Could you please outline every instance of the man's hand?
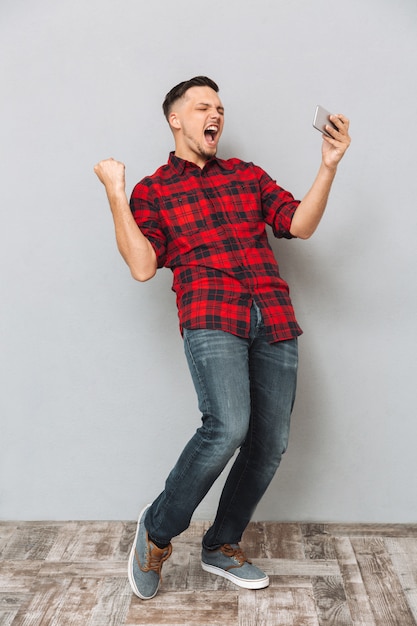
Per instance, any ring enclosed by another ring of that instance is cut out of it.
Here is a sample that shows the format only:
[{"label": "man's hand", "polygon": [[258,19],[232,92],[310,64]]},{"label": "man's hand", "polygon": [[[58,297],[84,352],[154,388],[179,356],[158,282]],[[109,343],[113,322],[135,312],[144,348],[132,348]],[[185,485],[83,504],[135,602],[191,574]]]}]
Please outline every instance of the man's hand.
[{"label": "man's hand", "polygon": [[331,115],[330,118],[331,122],[336,126],[337,130],[328,124],[325,129],[332,135],[329,137],[323,134],[322,156],[323,164],[330,169],[335,169],[347,150],[351,142],[348,132],[349,128],[349,121],[343,114],[339,114],[335,115]]},{"label": "man's hand", "polygon": [[108,194],[111,193],[125,190],[125,165],[111,158],[102,161],[95,165],[94,170],[99,179],[105,187]]}]

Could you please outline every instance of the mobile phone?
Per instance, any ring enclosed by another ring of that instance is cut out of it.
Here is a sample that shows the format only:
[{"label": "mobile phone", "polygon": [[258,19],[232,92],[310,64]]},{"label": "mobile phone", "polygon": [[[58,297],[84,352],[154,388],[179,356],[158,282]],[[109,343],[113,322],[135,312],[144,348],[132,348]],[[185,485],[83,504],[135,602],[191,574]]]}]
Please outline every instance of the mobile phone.
[{"label": "mobile phone", "polygon": [[330,125],[337,131],[337,127],[330,121],[330,117],[331,113],[319,105],[317,105],[313,121],[313,126],[322,133],[330,137],[330,135],[325,128],[326,125]]}]

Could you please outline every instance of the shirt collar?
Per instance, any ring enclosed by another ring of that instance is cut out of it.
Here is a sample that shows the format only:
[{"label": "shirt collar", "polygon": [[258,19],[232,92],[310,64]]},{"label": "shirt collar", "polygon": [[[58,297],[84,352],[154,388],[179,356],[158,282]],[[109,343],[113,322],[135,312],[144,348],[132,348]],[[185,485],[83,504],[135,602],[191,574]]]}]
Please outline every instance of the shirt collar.
[{"label": "shirt collar", "polygon": [[[199,167],[193,163],[176,156],[173,150],[169,155],[168,163],[174,168],[177,173],[181,175],[187,167]],[[219,167],[224,170],[230,171],[234,169],[234,165],[230,161],[221,159],[214,157],[209,160],[205,167],[209,166],[210,168],[214,165]]]}]

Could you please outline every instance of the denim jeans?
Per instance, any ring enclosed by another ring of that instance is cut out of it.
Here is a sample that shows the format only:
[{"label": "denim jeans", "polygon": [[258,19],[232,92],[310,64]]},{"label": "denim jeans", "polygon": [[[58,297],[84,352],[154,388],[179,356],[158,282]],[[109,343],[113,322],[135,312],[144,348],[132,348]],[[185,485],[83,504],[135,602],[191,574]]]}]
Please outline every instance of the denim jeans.
[{"label": "denim jeans", "polygon": [[258,306],[254,303],[251,310],[251,333],[247,340],[222,331],[212,330],[184,330],[184,347],[197,395],[203,422],[186,446],[166,481],[165,489],[153,503],[147,513],[145,524],[150,536],[159,543],[166,544],[189,526],[194,511],[237,450],[239,450],[225,483],[214,522],[202,541],[205,547],[212,548],[227,543],[238,543],[258,504],[274,475],[288,444],[290,421],[295,395],[298,358],[297,339],[270,344],[265,340],[262,316]]}]

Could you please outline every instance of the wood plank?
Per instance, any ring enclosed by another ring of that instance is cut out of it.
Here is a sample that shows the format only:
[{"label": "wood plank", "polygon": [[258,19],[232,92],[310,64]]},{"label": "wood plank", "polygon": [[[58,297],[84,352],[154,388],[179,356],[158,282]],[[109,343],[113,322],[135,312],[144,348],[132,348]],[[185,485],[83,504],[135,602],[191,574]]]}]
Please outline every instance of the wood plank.
[{"label": "wood plank", "polygon": [[5,549],[11,538],[15,532],[18,524],[12,523],[8,523],[0,522],[0,558],[4,558],[4,553]]},{"label": "wood plank", "polygon": [[9,540],[3,551],[2,556],[3,560],[32,560],[37,561],[45,559],[51,549],[59,529],[56,525],[52,525],[46,524],[42,525],[38,524],[35,525],[22,523],[18,525]]},{"label": "wood plank", "polygon": [[299,524],[291,523],[279,524],[272,522],[257,522],[249,525],[244,534],[242,542],[242,546],[249,558],[275,558],[298,559],[304,558],[303,538],[301,533]]},{"label": "wood plank", "polygon": [[334,536],[330,533],[325,524],[302,524],[301,527],[303,535],[305,554],[306,558],[326,560],[327,559],[335,559],[336,555],[334,545]]},{"label": "wood plank", "polygon": [[54,579],[42,578],[34,587],[34,591],[31,602],[24,609],[20,611],[13,626],[119,626],[124,623],[130,604],[132,595],[127,581],[119,579],[107,579],[81,578],[53,580]]},{"label": "wood plank", "polygon": [[326,531],[333,536],[362,537],[417,537],[417,524],[334,524],[325,524],[323,525]]},{"label": "wood plank", "polygon": [[125,578],[127,575],[127,562],[123,561],[110,561],[106,562],[93,560],[89,562],[84,561],[76,562],[40,562],[38,577],[57,578],[61,577],[68,578],[97,578],[112,577]]},{"label": "wood plank", "polygon": [[319,626],[311,586],[307,589],[294,589],[289,587],[278,589],[268,589],[257,591],[239,591],[239,626]]},{"label": "wood plank", "polygon": [[198,590],[204,588],[204,584],[199,584],[202,572],[200,555],[201,553],[201,547],[199,543],[193,543],[183,544],[174,539],[172,557],[164,564],[162,572],[162,581],[161,585],[165,591],[170,591],[192,589]]},{"label": "wood plank", "polygon": [[119,542],[114,552],[113,557],[118,560],[128,559],[130,552],[134,539],[136,531],[136,523],[124,522],[121,527]]},{"label": "wood plank", "polygon": [[358,538],[350,538],[355,553],[377,626],[416,626],[414,619],[388,553],[385,546],[384,540],[378,537],[364,539]]},{"label": "wood plank", "polygon": [[[62,585],[62,590],[55,589],[56,593],[49,599],[42,624],[50,626],[60,626],[64,624],[67,626],[85,626],[88,622],[94,607],[98,600],[100,580],[92,578],[77,578],[70,580],[66,579],[59,581]],[[46,588],[48,583],[48,578],[43,579]]]},{"label": "wood plank", "polygon": [[193,591],[165,592],[161,590],[156,597],[149,601],[144,601],[134,598],[131,604],[126,620],[126,626],[135,626],[139,624],[145,626],[152,624],[154,626],[202,626],[206,625],[215,626],[238,626],[238,596],[237,592],[212,593],[211,591],[194,593]]},{"label": "wood plank", "polygon": [[270,576],[299,576],[303,577],[307,576],[311,577],[324,576],[340,576],[340,571],[337,561],[303,560],[279,559],[253,559],[253,563]]},{"label": "wood plank", "polygon": [[27,605],[31,599],[31,595],[28,593],[4,593],[0,592],[0,622],[1,626],[10,626],[13,622],[17,614],[21,607]]},{"label": "wood plank", "polygon": [[417,539],[413,538],[397,538],[393,539],[389,538],[384,540],[386,546],[395,570],[400,581],[409,606],[417,625]]},{"label": "wood plank", "polygon": [[67,587],[70,585],[71,581],[63,579],[59,580],[52,580],[40,578],[36,580],[30,602],[26,605],[21,607],[17,614],[13,626],[52,626],[52,620],[54,615],[64,600]]},{"label": "wood plank", "polygon": [[67,561],[72,559],[67,557],[68,553],[68,545],[72,544],[80,531],[80,522],[71,521],[70,522],[66,522],[57,527],[57,530],[53,544],[52,544],[48,553],[45,557],[45,560],[56,561]]},{"label": "wood plank", "polygon": [[270,588],[278,589],[279,588],[304,589],[308,589],[312,595],[312,581],[311,577],[307,576],[293,575],[277,576],[273,575],[269,575],[270,581]]},{"label": "wood plank", "polygon": [[127,578],[106,578],[101,581],[97,587],[95,603],[92,609],[90,618],[85,624],[85,626],[119,626],[125,622],[132,599],[132,592]]},{"label": "wood plank", "polygon": [[40,569],[43,563],[42,561],[3,561],[0,565],[0,590],[5,593],[25,593],[30,590],[34,581],[38,578]]},{"label": "wood plank", "polygon": [[92,560],[105,561],[115,557],[120,557],[121,551],[125,557],[130,550],[130,546],[134,538],[133,526],[118,522],[79,522],[69,524],[62,527],[57,535],[56,540],[46,558],[50,560],[75,561],[79,562]]},{"label": "wood plank", "polygon": [[315,577],[312,582],[314,595],[316,602],[320,626],[352,626],[352,620],[345,594],[343,584],[341,577],[334,576],[332,577]]},{"label": "wood plank", "polygon": [[342,577],[344,582],[344,586],[347,599],[354,626],[376,626],[369,600],[362,578],[360,570],[349,538],[345,537],[335,537],[335,549]]}]

